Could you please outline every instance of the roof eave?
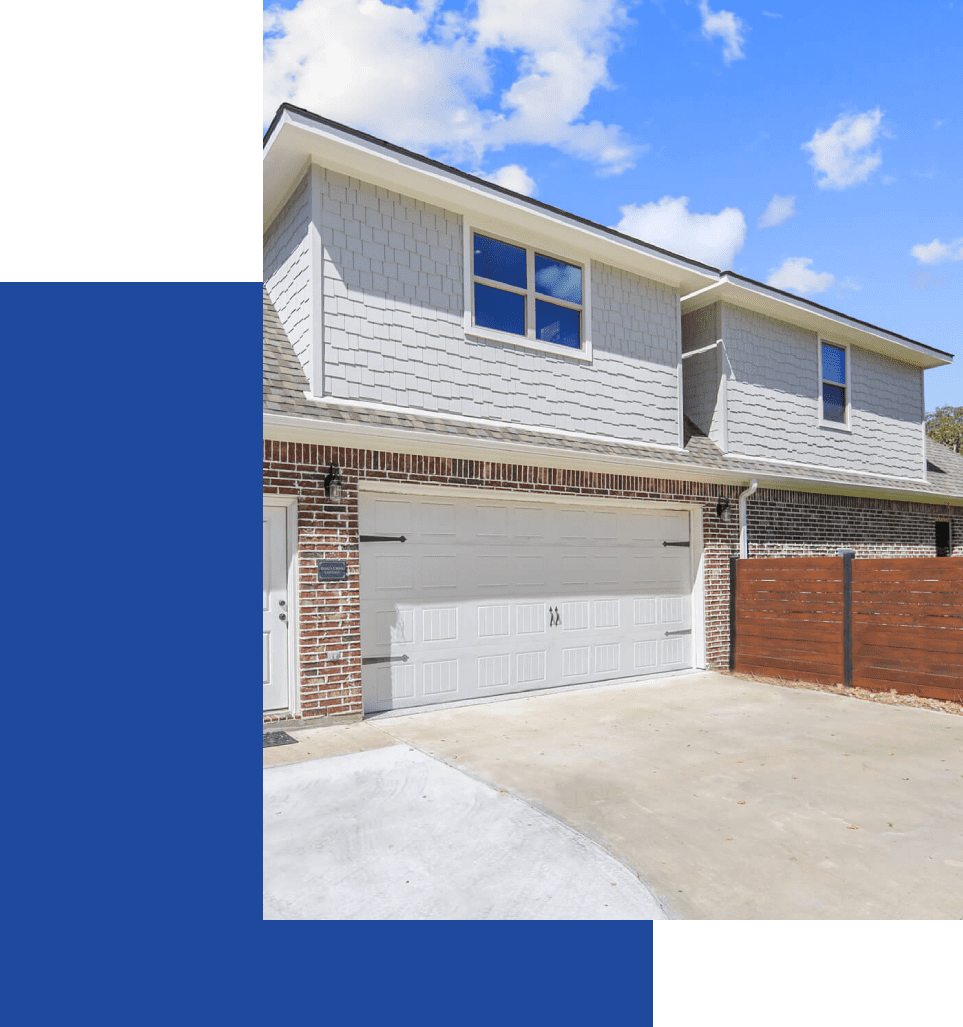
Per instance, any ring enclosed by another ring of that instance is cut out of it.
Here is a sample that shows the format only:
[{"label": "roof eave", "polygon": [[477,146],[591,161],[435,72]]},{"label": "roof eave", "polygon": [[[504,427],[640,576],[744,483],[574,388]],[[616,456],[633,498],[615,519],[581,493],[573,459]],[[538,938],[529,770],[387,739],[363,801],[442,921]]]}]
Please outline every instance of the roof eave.
[{"label": "roof eave", "polygon": [[263,417],[263,435],[265,439],[314,444],[334,444],[342,447],[396,451],[399,447],[415,455],[442,456],[490,461],[497,455],[500,463],[510,459],[569,469],[584,469],[589,462],[593,469],[673,480],[704,482],[721,485],[742,485],[757,477],[760,487],[789,491],[884,498],[963,507],[963,497],[933,492],[921,482],[919,487],[845,483],[761,469],[725,468],[694,463],[690,465],[650,458],[573,450],[524,442],[513,442],[434,433],[418,429],[345,422],[265,411]]},{"label": "roof eave", "polygon": [[727,271],[718,281],[682,297],[682,314],[687,314],[720,301],[814,332],[823,337],[853,344],[925,369],[951,364],[953,355],[802,298]]},{"label": "roof eave", "polygon": [[264,228],[269,227],[310,163],[452,211],[497,227],[499,222],[509,231],[527,233],[574,248],[593,259],[614,264],[683,292],[690,292],[718,279],[719,269],[643,242],[618,231],[522,195],[452,167],[291,106],[282,105],[264,138]]}]

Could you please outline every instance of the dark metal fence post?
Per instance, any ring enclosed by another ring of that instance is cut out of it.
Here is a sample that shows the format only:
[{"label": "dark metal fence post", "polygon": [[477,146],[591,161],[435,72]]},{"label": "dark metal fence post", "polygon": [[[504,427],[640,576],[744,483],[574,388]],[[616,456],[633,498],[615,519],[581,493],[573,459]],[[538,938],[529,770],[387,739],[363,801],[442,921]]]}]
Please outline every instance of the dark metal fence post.
[{"label": "dark metal fence post", "polygon": [[848,687],[852,687],[852,563],[855,553],[850,549],[840,549],[837,554],[843,558],[843,616],[844,684]]},{"label": "dark metal fence post", "polygon": [[730,628],[729,651],[729,670],[735,670],[736,632],[736,600],[737,558],[730,556],[729,609],[729,624]]}]

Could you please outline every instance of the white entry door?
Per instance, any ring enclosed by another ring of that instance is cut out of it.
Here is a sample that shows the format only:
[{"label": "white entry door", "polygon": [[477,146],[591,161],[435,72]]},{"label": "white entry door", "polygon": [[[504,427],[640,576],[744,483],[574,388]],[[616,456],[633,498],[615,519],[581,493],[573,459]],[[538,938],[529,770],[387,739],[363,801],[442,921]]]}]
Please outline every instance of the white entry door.
[{"label": "white entry door", "polygon": [[369,712],[572,684],[646,675],[692,667],[692,562],[689,546],[689,514],[684,512],[484,498],[447,497],[439,490],[438,497],[363,493],[360,508],[360,545],[362,681],[365,709]]},{"label": "white entry door", "polygon": [[264,507],[263,534],[263,689],[264,711],[282,709],[288,707],[288,636],[290,617],[287,589],[287,566],[286,509],[282,507]]}]

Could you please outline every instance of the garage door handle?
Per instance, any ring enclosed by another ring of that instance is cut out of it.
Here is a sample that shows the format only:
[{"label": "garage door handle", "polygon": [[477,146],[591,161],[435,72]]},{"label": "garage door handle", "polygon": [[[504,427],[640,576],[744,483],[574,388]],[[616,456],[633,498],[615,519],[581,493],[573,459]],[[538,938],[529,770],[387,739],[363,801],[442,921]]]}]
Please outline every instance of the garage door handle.
[{"label": "garage door handle", "polygon": [[688,635],[692,633],[692,629],[682,629],[684,630],[664,631],[664,637],[673,636]]},{"label": "garage door handle", "polygon": [[676,547],[690,547],[690,541],[663,541],[662,545],[665,547],[671,546]]},{"label": "garage door handle", "polygon": [[406,654],[398,656],[363,657],[361,661],[362,666],[395,662],[407,662],[410,657]]}]

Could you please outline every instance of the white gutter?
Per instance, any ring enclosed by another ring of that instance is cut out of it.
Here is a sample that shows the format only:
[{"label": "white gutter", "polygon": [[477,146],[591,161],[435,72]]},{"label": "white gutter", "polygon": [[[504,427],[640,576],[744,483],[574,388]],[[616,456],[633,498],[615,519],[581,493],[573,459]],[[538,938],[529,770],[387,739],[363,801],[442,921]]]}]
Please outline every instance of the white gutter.
[{"label": "white gutter", "polygon": [[758,478],[752,478],[749,488],[740,494],[738,498],[739,506],[740,544],[740,558],[744,559],[748,558],[747,512],[747,499],[755,493],[758,487]]},{"label": "white gutter", "polygon": [[707,352],[714,349],[722,343],[723,339],[720,339],[715,342],[699,349],[689,351],[682,353],[682,359],[695,355]]}]

